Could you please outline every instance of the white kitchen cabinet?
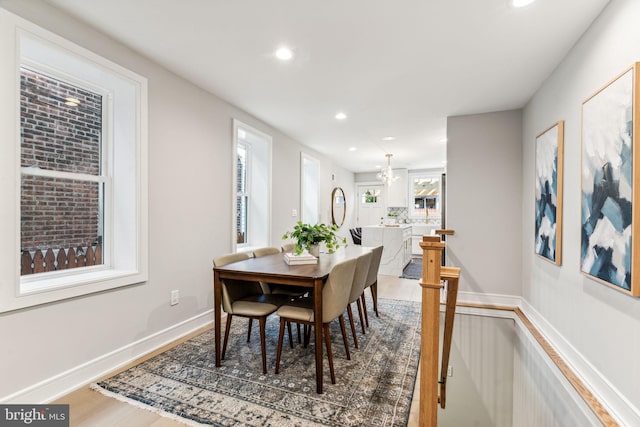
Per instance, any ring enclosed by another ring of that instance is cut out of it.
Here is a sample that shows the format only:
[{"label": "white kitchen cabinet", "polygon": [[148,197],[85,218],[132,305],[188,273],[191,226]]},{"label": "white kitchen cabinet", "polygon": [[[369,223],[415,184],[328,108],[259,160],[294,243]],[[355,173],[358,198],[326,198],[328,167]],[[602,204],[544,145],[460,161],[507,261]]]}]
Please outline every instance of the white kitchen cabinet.
[{"label": "white kitchen cabinet", "polygon": [[393,174],[399,178],[397,180],[387,185],[387,207],[408,207],[408,169],[393,169]]}]

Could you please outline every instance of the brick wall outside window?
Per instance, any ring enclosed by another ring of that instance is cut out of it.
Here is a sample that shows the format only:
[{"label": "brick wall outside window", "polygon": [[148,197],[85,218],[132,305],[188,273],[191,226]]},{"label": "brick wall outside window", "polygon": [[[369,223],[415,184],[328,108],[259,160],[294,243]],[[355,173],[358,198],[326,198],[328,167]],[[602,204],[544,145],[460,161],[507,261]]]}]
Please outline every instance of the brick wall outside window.
[{"label": "brick wall outside window", "polygon": [[[21,167],[30,167],[65,172],[93,175],[100,175],[101,163],[102,98],[103,96],[24,68],[21,71]],[[83,180],[46,177],[23,174],[21,197],[21,251],[84,247],[101,241],[102,226],[101,221],[100,184]],[[65,105],[69,98],[79,100],[78,105]]]}]

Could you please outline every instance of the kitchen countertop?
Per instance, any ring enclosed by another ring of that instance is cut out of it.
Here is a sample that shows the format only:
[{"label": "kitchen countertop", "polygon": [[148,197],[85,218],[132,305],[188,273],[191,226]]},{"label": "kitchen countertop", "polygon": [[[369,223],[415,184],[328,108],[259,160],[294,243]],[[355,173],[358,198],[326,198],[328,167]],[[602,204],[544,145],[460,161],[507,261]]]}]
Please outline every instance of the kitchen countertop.
[{"label": "kitchen countertop", "polygon": [[363,227],[363,228],[367,227],[376,228],[397,228],[404,229],[412,226],[412,224],[398,224],[394,225],[372,225]]}]

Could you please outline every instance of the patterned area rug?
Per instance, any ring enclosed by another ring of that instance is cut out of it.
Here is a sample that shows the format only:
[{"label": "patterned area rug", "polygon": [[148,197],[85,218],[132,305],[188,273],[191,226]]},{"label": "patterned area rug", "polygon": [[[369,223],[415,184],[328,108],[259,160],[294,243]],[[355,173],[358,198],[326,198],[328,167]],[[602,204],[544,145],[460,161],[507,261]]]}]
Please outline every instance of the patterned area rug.
[{"label": "patterned area rug", "polygon": [[333,322],[331,330],[337,384],[332,386],[325,355],[324,393],[320,395],[315,392],[315,363],[313,338],[307,349],[298,343],[294,327],[294,350],[290,346],[285,333],[280,373],[275,375],[274,370],[279,318],[272,315],[267,322],[267,358],[269,373],[262,375],[258,327],[254,326],[250,343],[246,342],[247,320],[238,318],[232,323],[226,357],[220,369],[214,366],[213,330],[208,331],[132,368],[91,386],[108,395],[179,420],[189,425],[247,426],[405,426],[408,418],[419,359],[420,337],[420,304],[415,302],[379,299],[380,318],[369,316],[370,327],[364,337],[356,321],[360,349],[354,350],[350,331],[347,325],[352,360],[346,359],[338,322]]},{"label": "patterned area rug", "polygon": [[422,276],[422,258],[413,258],[411,261],[403,271],[402,278],[419,280]]}]

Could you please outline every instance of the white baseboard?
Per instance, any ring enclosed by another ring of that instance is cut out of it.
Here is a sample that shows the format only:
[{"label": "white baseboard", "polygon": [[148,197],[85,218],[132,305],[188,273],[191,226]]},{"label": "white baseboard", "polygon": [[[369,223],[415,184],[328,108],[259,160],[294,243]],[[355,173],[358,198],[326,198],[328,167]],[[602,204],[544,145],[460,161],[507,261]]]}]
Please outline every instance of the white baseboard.
[{"label": "white baseboard", "polygon": [[572,345],[539,313],[523,298],[521,310],[555,350],[558,354],[615,419],[623,426],[640,426],[640,408],[636,407],[627,399]]},{"label": "white baseboard", "polygon": [[213,320],[213,310],[209,310],[201,314],[134,342],[111,352],[89,361],[79,366],[61,373],[7,396],[0,397],[0,401],[6,404],[30,402],[43,404],[57,399],[84,385],[96,380],[117,369],[123,367],[141,357],[197,330],[211,324]]}]

